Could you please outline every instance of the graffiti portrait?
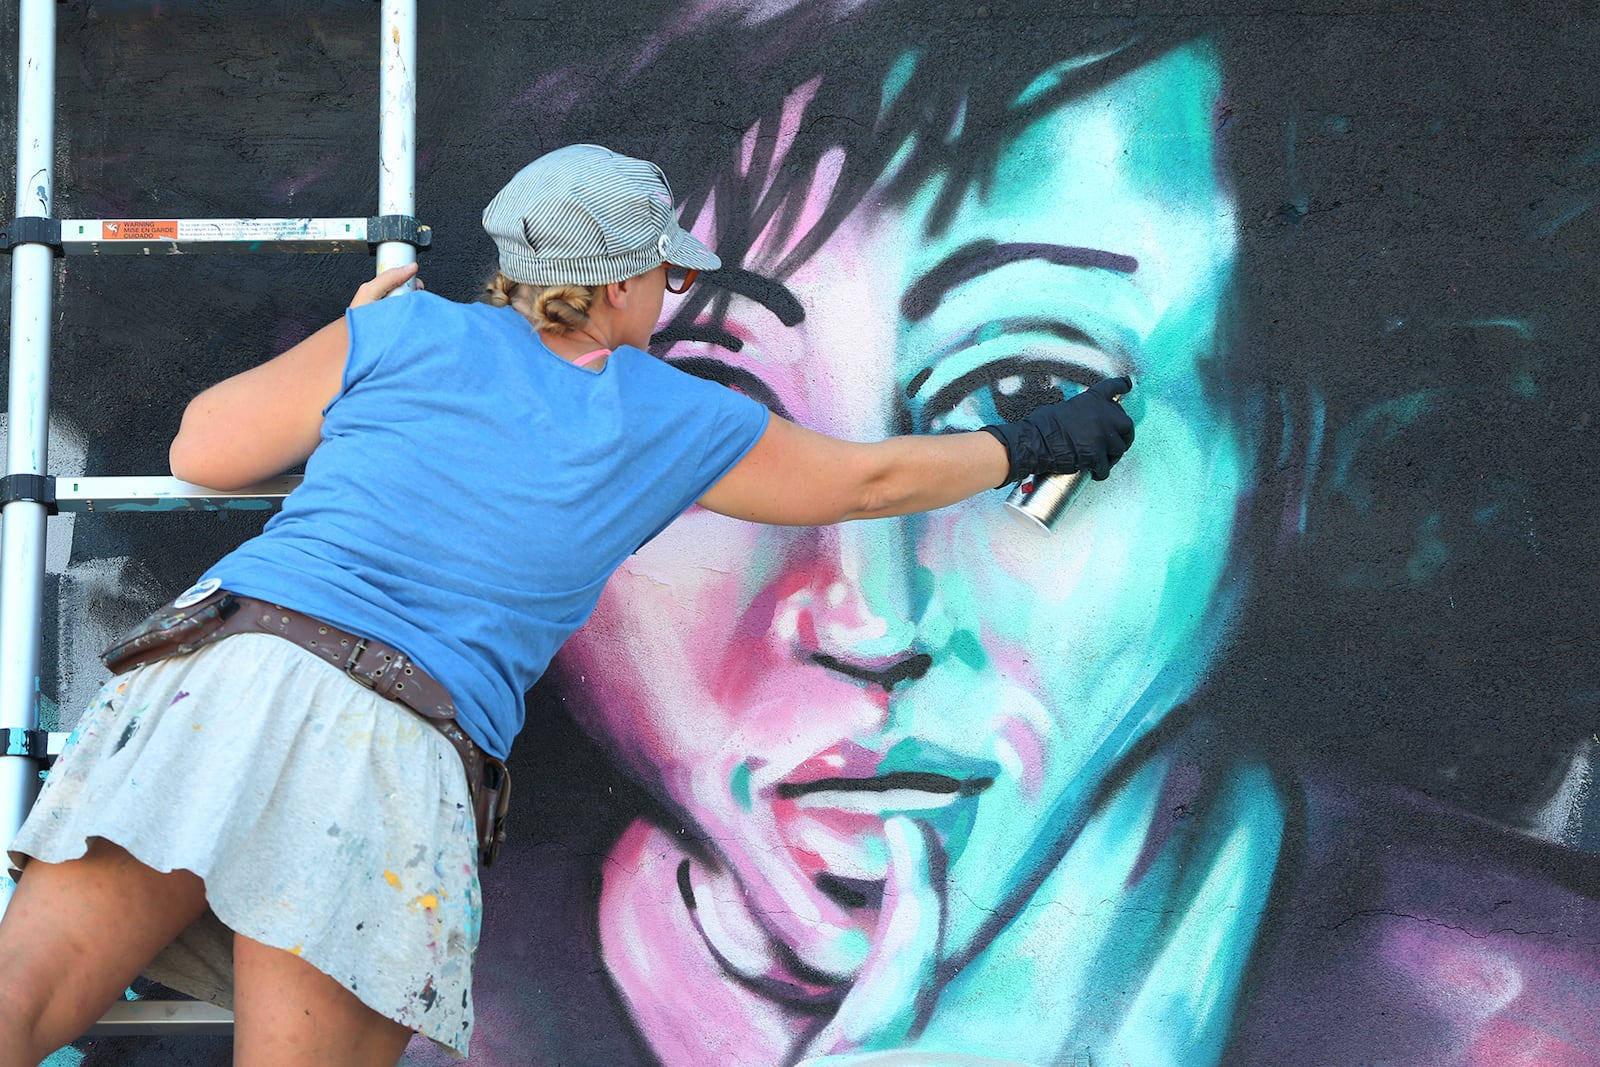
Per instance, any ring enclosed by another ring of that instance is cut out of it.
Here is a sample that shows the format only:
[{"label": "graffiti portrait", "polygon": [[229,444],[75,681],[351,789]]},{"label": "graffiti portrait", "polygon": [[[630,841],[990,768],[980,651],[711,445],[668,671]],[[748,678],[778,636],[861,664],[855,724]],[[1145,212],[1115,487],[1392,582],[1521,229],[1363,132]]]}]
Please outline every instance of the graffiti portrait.
[{"label": "graffiti portrait", "polygon": [[[1395,458],[1399,435],[1422,441],[1481,395],[1413,390],[1382,349],[1350,359],[1374,380],[1331,399],[1329,367],[1288,385],[1305,356],[1263,337],[1265,265],[1245,260],[1256,201],[1241,203],[1235,86],[1263,78],[1243,51],[1189,25],[1095,25],[1066,49],[1053,37],[918,33],[902,7],[858,5],[843,17],[806,5],[708,21],[659,47],[630,89],[742,116],[723,137],[684,143],[676,179],[687,192],[685,223],[720,250],[728,267],[670,312],[654,351],[815,428],[849,437],[970,429],[1114,374],[1131,375],[1139,444],[1117,479],[1084,488],[1048,535],[981,498],[930,516],[820,531],[760,529],[693,511],[625,565],[559,665],[562,706],[648,801],[604,856],[593,933],[608,980],[650,1063],[842,1063],[972,1057],[1027,1064],[1275,1062],[1307,1024],[1280,991],[1319,980],[1307,956],[1337,959],[1362,990],[1330,1033],[1376,1055],[1505,1056],[1505,1032],[1541,1035],[1543,1050],[1585,1047],[1557,1018],[1571,991],[1530,977],[1582,964],[1513,942],[1483,956],[1478,914],[1453,941],[1383,927],[1297,941],[1296,919],[1353,896],[1374,907],[1402,884],[1418,912],[1461,913],[1415,888],[1446,872],[1438,856],[1347,879],[1315,867],[1356,826],[1410,841],[1419,793],[1398,802],[1379,785],[1322,785],[1321,726],[1285,743],[1310,716],[1278,709],[1307,683],[1286,663],[1265,692],[1230,671],[1236,648],[1295,611],[1266,591],[1339,523],[1395,504],[1389,488],[1356,502]],[[1512,364],[1535,358],[1512,332],[1460,321],[1401,331],[1402,345],[1476,329]],[[1588,928],[1593,904],[1568,887],[1519,888],[1522,905]],[[1464,1015],[1436,990],[1452,980],[1499,983],[1503,990]],[[1359,1007],[1392,997],[1425,1038],[1362,1022]],[[1442,511],[1493,509],[1484,487]],[[1373,824],[1367,805],[1404,811],[1395,827]],[[734,37],[711,57],[683,58],[715,35]],[[1410,528],[1393,532],[1408,559],[1417,554]],[[1456,532],[1444,552],[1479,552]]]},{"label": "graffiti portrait", "polygon": [[[1232,946],[1202,999],[1226,1004],[1251,939],[1282,818],[1264,778],[1247,771],[1172,839],[1150,822],[1172,769],[1161,759],[1096,805],[1109,773],[1192,689],[1228,612],[1221,578],[1249,463],[1245,435],[1206,384],[1233,254],[1232,210],[1211,143],[1220,82],[1211,51],[1194,43],[1175,47],[1085,93],[1060,92],[1073,72],[1047,66],[1005,106],[1025,115],[987,145],[961,146],[962,130],[924,126],[886,134],[879,159],[858,162],[837,145],[812,158],[798,141],[814,86],[789,94],[768,124],[753,125],[719,181],[706,191],[705,236],[727,250],[718,225],[751,236],[730,288],[676,314],[665,357],[703,369],[814,428],[853,438],[974,428],[1111,375],[1132,376],[1140,449],[1116,481],[1089,487],[1050,537],[1020,523],[991,497],[923,517],[820,531],[769,530],[693,513],[624,567],[567,662],[593,681],[585,723],[695,827],[704,848],[674,848],[659,828],[633,827],[612,858],[600,915],[607,962],[647,1034],[669,1062],[693,1062],[699,1037],[673,1033],[689,1002],[726,998],[725,1030],[774,1044],[730,1051],[737,1062],[900,1043],[929,1008],[924,1040],[998,1052],[1067,987],[1095,1028],[1150,1030],[1127,987],[1173,990],[1189,983],[1200,944]],[[1128,895],[1192,913],[1133,951],[1111,887],[1133,882]],[[1045,1062],[1082,1036],[1071,1012],[1055,1011],[1014,1057]],[[924,121],[930,96],[908,51],[883,99]],[[1044,954],[1054,961],[1004,1013],[985,1007],[1012,981],[1013,961]],[[954,175],[914,158],[935,137],[985,158]],[[1107,905],[1075,922],[1041,921],[1054,903],[1089,892]],[[634,947],[660,939],[674,947],[649,959],[701,963],[670,983]],[[1216,1047],[1219,1018],[1196,1004],[1186,1042]],[[1195,840],[1242,839],[1226,860]],[[835,1011],[829,1026],[812,1035],[821,1006]]]},{"label": "graffiti portrait", "polygon": [[[1596,683],[1594,371],[1600,20],[1578,9],[1536,18],[1473,2],[1433,14],[1101,3],[935,4],[922,0],[653,0],[617,5],[461,2],[424,8],[418,91],[419,208],[437,235],[422,272],[429,291],[471,301],[493,265],[477,210],[529,158],[582,141],[659,161],[689,230],[724,264],[667,301],[651,353],[811,429],[853,440],[974,430],[1123,375],[1137,442],[1105,481],[1086,480],[1046,530],[1012,513],[1003,488],[933,513],[815,528],[759,526],[694,507],[629,558],[528,700],[508,846],[486,877],[471,1063],[699,1067],[1402,1065],[1406,1067],[1600,1067],[1600,683]],[[374,181],[345,131],[367,120],[369,5],[88,4],[66,97],[73,134],[96,149],[64,172],[62,198],[80,214],[160,215],[177,194],[115,137],[145,96],[220,123],[180,214],[236,215],[241,182],[262,214],[349,214]],[[63,330],[57,429],[73,470],[155,468],[176,414],[161,405],[261,359],[336,314],[358,274],[254,260],[124,283],[98,260],[70,268],[60,289],[89,308]],[[249,534],[253,517],[78,518],[51,558],[61,711],[98,682],[92,644],[192,578],[168,541],[198,560]],[[84,1041],[58,1065],[226,1062],[220,1044]],[[273,59],[167,73],[159,48],[231,35]],[[133,323],[147,305],[162,313],[131,337],[113,399],[97,322]],[[404,1064],[456,1062],[417,1041]],[[206,327],[178,327],[179,292]]]}]

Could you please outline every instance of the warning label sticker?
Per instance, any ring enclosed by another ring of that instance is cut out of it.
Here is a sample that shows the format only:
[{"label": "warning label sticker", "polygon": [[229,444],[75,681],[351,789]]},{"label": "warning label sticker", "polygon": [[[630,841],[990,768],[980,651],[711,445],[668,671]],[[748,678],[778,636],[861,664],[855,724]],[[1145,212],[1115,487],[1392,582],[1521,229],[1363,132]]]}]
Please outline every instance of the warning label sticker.
[{"label": "warning label sticker", "polygon": [[178,220],[156,220],[133,219],[129,220],[102,220],[102,240],[135,240],[142,241],[166,239],[175,241],[178,237]]}]

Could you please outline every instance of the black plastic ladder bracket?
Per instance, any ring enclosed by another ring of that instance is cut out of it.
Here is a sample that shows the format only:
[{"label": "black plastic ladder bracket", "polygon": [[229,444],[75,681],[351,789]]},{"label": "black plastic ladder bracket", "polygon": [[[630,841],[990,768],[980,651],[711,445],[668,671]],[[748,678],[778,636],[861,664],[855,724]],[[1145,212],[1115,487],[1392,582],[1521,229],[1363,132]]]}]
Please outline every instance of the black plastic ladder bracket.
[{"label": "black plastic ladder bracket", "polygon": [[9,728],[0,728],[0,757],[23,757],[42,760],[47,758],[50,736],[48,731],[37,729]]},{"label": "black plastic ladder bracket", "polygon": [[56,479],[49,475],[25,474],[11,474],[0,477],[0,508],[15,501],[24,501],[44,504],[49,515],[58,514],[58,502],[56,492]]},{"label": "black plastic ladder bracket", "polygon": [[378,244],[388,242],[401,242],[409,244],[422,251],[431,248],[432,227],[419,222],[413,215],[394,215],[369,216],[367,222],[367,241],[370,250],[375,251]]},{"label": "black plastic ladder bracket", "polygon": [[36,216],[22,216],[0,225],[0,252],[11,254],[15,247],[31,244],[49,245],[55,257],[61,257],[64,253],[61,236],[61,225],[59,219]]}]

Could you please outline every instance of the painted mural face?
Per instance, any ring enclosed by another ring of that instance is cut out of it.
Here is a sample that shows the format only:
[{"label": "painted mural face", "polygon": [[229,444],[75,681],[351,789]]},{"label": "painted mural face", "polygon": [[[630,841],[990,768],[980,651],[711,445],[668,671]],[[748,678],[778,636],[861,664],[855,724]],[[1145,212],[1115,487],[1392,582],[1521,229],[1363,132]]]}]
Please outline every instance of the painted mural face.
[{"label": "painted mural face", "polygon": [[[968,430],[1027,410],[1051,384],[1069,393],[1108,375],[1131,375],[1138,444],[1106,482],[1087,485],[1051,535],[1024,525],[991,493],[930,515],[815,529],[769,529],[694,510],[639,553],[613,578],[590,624],[570,642],[564,668],[586,691],[585,726],[700,833],[711,852],[701,876],[737,890],[697,894],[723,929],[757,929],[817,973],[848,979],[867,957],[886,880],[935,887],[944,900],[944,952],[967,949],[990,916],[1042,878],[1111,765],[1196,685],[1226,618],[1225,566],[1236,506],[1249,478],[1246,443],[1201,384],[1236,243],[1231,200],[1220,179],[1213,130],[1220,81],[1212,51],[1197,43],[1177,49],[1020,129],[937,234],[924,225],[940,181],[894,203],[876,190],[857,205],[817,254],[776,278],[804,307],[804,321],[786,328],[766,301],[734,296],[725,317],[703,322],[705,340],[676,342],[667,358],[719,362],[725,379],[802,424],[849,439]],[[935,844],[925,869],[892,871],[884,820],[907,813]],[[741,266],[772,278],[789,249],[763,237]],[[840,160],[824,155],[807,210],[819,213]]]}]

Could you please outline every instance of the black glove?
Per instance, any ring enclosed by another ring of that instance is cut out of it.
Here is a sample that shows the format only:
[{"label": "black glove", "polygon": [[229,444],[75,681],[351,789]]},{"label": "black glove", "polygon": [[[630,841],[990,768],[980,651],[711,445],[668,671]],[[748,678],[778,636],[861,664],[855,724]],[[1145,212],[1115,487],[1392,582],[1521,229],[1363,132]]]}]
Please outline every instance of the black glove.
[{"label": "black glove", "polygon": [[1126,377],[1106,378],[1069,399],[1041,405],[1018,421],[981,427],[1004,444],[1011,467],[1003,486],[1037,474],[1068,474],[1087,469],[1095,481],[1107,479],[1110,469],[1134,443],[1134,422],[1114,399],[1132,390],[1132,381]]}]

